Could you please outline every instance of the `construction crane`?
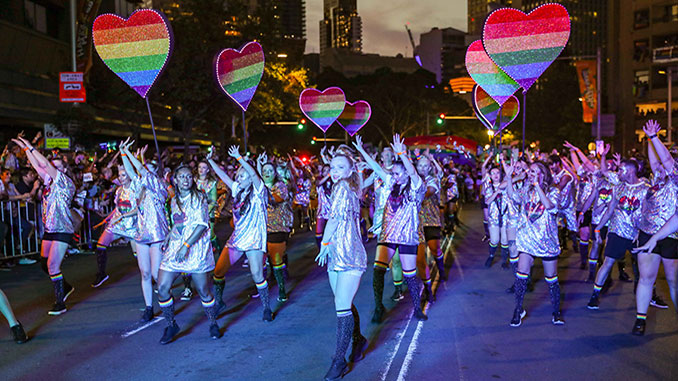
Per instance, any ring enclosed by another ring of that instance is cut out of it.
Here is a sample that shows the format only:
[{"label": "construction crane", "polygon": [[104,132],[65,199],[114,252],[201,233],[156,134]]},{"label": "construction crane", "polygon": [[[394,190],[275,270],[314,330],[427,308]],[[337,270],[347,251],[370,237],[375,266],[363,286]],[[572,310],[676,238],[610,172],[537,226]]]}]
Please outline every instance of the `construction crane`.
[{"label": "construction crane", "polygon": [[405,26],[406,29],[412,46],[413,51],[413,55],[416,61],[421,68],[422,65],[421,59],[420,57],[417,53],[415,43],[410,29],[409,28],[409,22],[407,22]]}]

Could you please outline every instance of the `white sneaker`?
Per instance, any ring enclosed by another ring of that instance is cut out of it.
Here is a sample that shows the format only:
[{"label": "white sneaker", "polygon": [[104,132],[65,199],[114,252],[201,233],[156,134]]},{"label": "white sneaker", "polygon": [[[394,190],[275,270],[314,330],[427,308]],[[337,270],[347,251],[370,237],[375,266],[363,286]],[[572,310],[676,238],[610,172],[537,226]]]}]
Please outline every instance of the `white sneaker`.
[{"label": "white sneaker", "polygon": [[20,258],[18,262],[19,265],[31,265],[36,263],[38,261],[28,258]]},{"label": "white sneaker", "polygon": [[186,301],[190,300],[192,297],[192,292],[190,288],[185,288],[181,295],[181,300]]}]

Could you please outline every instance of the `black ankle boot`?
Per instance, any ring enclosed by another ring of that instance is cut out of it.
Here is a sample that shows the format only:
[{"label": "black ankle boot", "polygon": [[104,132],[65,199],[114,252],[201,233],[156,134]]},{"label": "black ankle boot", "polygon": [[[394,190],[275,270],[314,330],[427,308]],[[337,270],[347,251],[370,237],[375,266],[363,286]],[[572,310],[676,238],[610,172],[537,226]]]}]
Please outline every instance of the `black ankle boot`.
[{"label": "black ankle boot", "polygon": [[330,368],[326,374],[324,380],[327,381],[333,381],[340,380],[348,371],[348,364],[344,358],[333,358],[333,360]]}]

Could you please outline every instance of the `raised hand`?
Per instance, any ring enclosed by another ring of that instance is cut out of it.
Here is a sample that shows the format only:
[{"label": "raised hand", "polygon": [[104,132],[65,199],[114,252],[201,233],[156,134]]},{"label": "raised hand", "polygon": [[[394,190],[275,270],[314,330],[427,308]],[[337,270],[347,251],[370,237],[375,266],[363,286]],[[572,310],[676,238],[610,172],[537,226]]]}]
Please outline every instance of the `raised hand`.
[{"label": "raised hand", "polygon": [[609,153],[611,147],[609,143],[607,144],[605,144],[604,149],[602,153],[602,155],[607,155],[605,154]]},{"label": "raised hand", "polygon": [[233,145],[229,148],[228,152],[229,156],[230,156],[237,159],[241,157],[241,156],[239,153],[239,147],[235,145]]},{"label": "raised hand", "polygon": [[360,135],[356,135],[355,141],[353,143],[354,147],[359,151],[364,151],[362,138],[361,137]]},{"label": "raised hand", "polygon": [[262,166],[267,163],[268,160],[266,152],[264,152],[257,157],[257,162]]},{"label": "raised hand", "polygon": [[569,142],[567,141],[565,141],[563,145],[565,147],[571,150],[576,150],[577,148]]},{"label": "raised hand", "polygon": [[356,163],[356,167],[360,173],[361,172],[362,172],[369,168],[368,164],[367,163],[363,161],[360,161]]},{"label": "raised hand", "polygon": [[614,161],[617,167],[619,167],[621,164],[621,155],[618,153],[614,153],[613,156]]},{"label": "raised hand", "polygon": [[647,136],[656,135],[661,128],[660,124],[655,120],[648,120],[644,126],[643,129],[644,132]]},{"label": "raised hand", "polygon": [[393,142],[391,145],[397,155],[397,153],[405,152],[407,151],[407,147],[403,144],[404,141],[400,136],[399,134],[395,134],[393,137]]},{"label": "raised hand", "polygon": [[214,146],[210,146],[208,153],[206,157],[206,160],[212,160],[214,158],[214,154],[215,148]]}]

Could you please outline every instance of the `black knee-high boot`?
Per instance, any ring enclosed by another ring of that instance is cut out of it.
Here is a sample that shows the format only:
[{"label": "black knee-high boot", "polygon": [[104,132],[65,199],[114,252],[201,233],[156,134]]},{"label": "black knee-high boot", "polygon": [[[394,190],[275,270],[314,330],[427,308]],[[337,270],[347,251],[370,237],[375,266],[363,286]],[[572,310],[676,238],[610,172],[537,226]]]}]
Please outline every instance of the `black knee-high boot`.
[{"label": "black knee-high boot", "polygon": [[357,362],[364,358],[364,351],[367,346],[367,339],[361,334],[360,323],[360,319],[357,308],[352,304],[351,310],[354,322],[353,326],[352,343],[352,350],[349,356],[349,362]]},{"label": "black knee-high boot", "polygon": [[523,303],[525,294],[527,290],[527,286],[528,280],[529,275],[521,272],[517,270],[516,277],[514,284],[515,294],[515,309],[523,311]]},{"label": "black knee-high boot", "polygon": [[65,283],[62,272],[51,276],[50,277],[54,290],[55,304],[60,305],[64,305],[64,294],[65,296],[64,283]]},{"label": "black knee-high boot", "polygon": [[508,269],[509,267],[508,259],[509,257],[509,246],[507,245],[503,245],[502,243],[501,248],[501,259],[502,263],[501,267],[504,269]]},{"label": "black knee-high boot", "polygon": [[[509,257],[509,263],[511,268],[512,274],[513,272],[514,278],[517,274],[517,270],[519,259],[519,257],[514,257],[516,258],[511,257],[510,259]],[[508,293],[514,293],[515,291],[515,281],[514,279],[514,283],[512,283],[511,287],[507,288],[506,291]]]},{"label": "black knee-high boot", "polygon": [[560,305],[561,295],[560,288],[557,275],[553,277],[545,277],[546,281],[549,286],[550,297],[553,309],[553,316],[552,320],[553,324],[560,325],[564,324],[564,320],[563,322],[560,311]]},{"label": "black knee-high boot", "polygon": [[214,339],[219,339],[222,335],[219,329],[217,322],[217,318],[216,301],[213,296],[209,301],[201,301],[205,314],[208,319],[209,323],[209,328],[210,336]]},{"label": "black knee-high boot", "polygon": [[225,286],[225,279],[222,277],[213,276],[213,280],[215,291],[214,295],[216,302],[216,310],[217,315],[227,308],[223,300],[223,294]]},{"label": "black knee-high boot", "polygon": [[375,304],[375,309],[374,314],[372,320],[373,323],[380,323],[382,319],[384,311],[384,307],[382,301],[383,297],[384,283],[384,279],[387,265],[380,262],[375,262],[375,265],[373,275],[373,288]]},{"label": "black knee-high boot", "polygon": [[97,244],[96,255],[97,267],[97,271],[98,271],[97,275],[104,276],[106,275],[107,255],[107,247],[103,245]]},{"label": "black knee-high boot", "polygon": [[274,271],[274,276],[278,285],[279,291],[278,301],[283,301],[283,302],[288,300],[286,293],[284,276],[282,266],[273,266],[274,268],[273,273]]},{"label": "black knee-high boot", "polygon": [[268,284],[266,280],[264,280],[260,283],[255,283],[264,309],[263,314],[263,321],[273,321],[272,312],[270,306],[269,293]]},{"label": "black knee-high boot", "polygon": [[573,251],[576,253],[580,252],[579,251],[579,246],[578,244],[579,242],[577,233],[569,230],[568,235],[572,243]]},{"label": "black knee-high boot", "polygon": [[408,286],[414,309],[415,317],[419,320],[427,320],[427,316],[423,312],[421,308],[421,301],[420,296],[421,288],[419,279],[416,276],[416,270],[403,270],[404,278]]},{"label": "black knee-high boot", "polygon": [[165,319],[167,326],[164,331],[163,335],[160,341],[161,344],[166,344],[172,341],[174,337],[179,331],[179,327],[174,318],[174,302],[172,296],[167,300],[158,300],[163,316]]},{"label": "black knee-high boot", "polygon": [[498,246],[491,243],[490,242],[488,246],[489,248],[489,255],[485,263],[485,267],[491,267],[494,256],[498,247]]},{"label": "black knee-high boot", "polygon": [[351,309],[345,310],[337,310],[337,337],[335,355],[334,354],[332,365],[325,376],[325,380],[338,380],[344,376],[348,370],[347,363],[345,357],[346,352],[351,339],[354,321],[351,315]]},{"label": "black knee-high boot", "polygon": [[581,268],[584,269],[586,265],[588,259],[589,253],[589,242],[587,241],[581,241],[580,239],[579,245],[579,249]]}]

